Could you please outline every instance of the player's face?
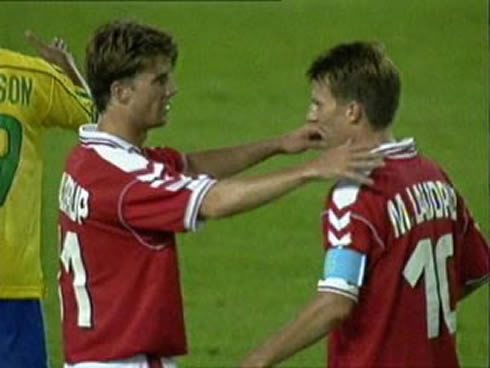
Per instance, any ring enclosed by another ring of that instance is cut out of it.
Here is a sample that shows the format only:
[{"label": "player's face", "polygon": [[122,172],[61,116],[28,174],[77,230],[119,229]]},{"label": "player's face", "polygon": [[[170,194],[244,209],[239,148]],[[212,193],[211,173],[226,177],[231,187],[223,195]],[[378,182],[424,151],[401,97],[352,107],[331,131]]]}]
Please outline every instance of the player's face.
[{"label": "player's face", "polygon": [[132,90],[130,104],[129,106],[132,119],[140,128],[145,130],[164,125],[167,121],[167,115],[170,109],[170,101],[177,91],[172,72],[172,64],[167,58],[160,56],[149,61],[146,68],[135,76],[132,81]]},{"label": "player's face", "polygon": [[307,116],[308,122],[321,125],[326,131],[329,144],[333,146],[340,144],[344,142],[351,137],[350,125],[347,118],[347,106],[336,100],[332,94],[327,82],[323,81],[313,81],[312,86],[312,97]]}]

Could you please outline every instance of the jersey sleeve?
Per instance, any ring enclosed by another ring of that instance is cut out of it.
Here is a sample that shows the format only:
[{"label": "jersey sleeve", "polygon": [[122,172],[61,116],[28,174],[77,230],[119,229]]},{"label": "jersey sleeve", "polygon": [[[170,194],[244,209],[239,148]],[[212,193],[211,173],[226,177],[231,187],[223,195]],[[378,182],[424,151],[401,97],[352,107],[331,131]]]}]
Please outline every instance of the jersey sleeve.
[{"label": "jersey sleeve", "polygon": [[361,193],[361,188],[353,183],[340,183],[332,192],[327,200],[326,207],[322,217],[322,222],[325,252],[323,275],[318,283],[318,292],[331,292],[343,295],[355,301],[358,299],[359,291],[363,284],[366,270],[367,261],[372,249],[378,242],[382,242],[378,236],[372,219],[366,205],[369,200],[367,193]]},{"label": "jersey sleeve", "polygon": [[490,251],[489,244],[482,233],[478,225],[473,218],[472,214],[466,206],[462,198],[458,195],[458,210],[460,214],[462,228],[459,233],[461,237],[463,255],[462,253],[463,273],[462,277],[465,286],[473,286],[476,284],[481,284],[488,281],[490,273]]},{"label": "jersey sleeve", "polygon": [[81,125],[91,122],[95,120],[95,108],[91,99],[87,92],[82,88],[77,86],[63,73],[53,68],[51,84],[48,99],[48,110],[43,122],[43,125],[47,127],[53,127],[53,126],[75,130]]},{"label": "jersey sleeve", "polygon": [[206,194],[215,183],[214,180],[205,175],[193,177],[186,176],[161,163],[155,163],[151,173],[140,175],[130,182],[122,192],[119,201],[119,213],[120,221],[131,231],[160,231],[175,232],[194,231],[198,230],[199,220],[198,215],[199,209]]}]

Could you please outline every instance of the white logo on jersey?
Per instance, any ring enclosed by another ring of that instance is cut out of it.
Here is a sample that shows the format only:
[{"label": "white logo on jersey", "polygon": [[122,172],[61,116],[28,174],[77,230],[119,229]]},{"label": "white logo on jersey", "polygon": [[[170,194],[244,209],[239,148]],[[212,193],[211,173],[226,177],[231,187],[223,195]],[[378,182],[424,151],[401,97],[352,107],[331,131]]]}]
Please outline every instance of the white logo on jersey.
[{"label": "white logo on jersey", "polygon": [[62,176],[59,194],[59,208],[70,220],[79,224],[82,224],[83,220],[87,219],[89,215],[89,192],[80,185],[68,174],[65,171]]}]

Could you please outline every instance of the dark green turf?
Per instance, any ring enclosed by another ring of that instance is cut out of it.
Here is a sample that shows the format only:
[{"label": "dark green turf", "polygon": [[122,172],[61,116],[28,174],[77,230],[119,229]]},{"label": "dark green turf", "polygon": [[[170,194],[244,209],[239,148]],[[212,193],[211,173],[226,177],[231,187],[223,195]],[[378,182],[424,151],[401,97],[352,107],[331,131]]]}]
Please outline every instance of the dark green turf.
[{"label": "dark green turf", "polygon": [[[404,85],[403,98],[395,129],[398,136],[416,136],[422,151],[440,162],[447,169],[488,235],[488,39],[486,3],[480,0],[395,1],[391,0],[287,0],[280,2],[166,2],[136,3],[124,2],[54,3],[0,2],[0,46],[29,51],[22,39],[23,29],[30,28],[47,39],[58,34],[66,38],[79,58],[93,28],[103,22],[120,17],[156,24],[171,31],[180,43],[180,57],[176,74],[180,91],[174,103],[169,126],[151,136],[150,143],[172,145],[185,151],[232,144],[278,134],[302,124],[311,93],[303,73],[315,55],[338,42],[359,39],[376,39],[382,41],[402,72]],[[290,318],[314,294],[322,263],[319,217],[327,184],[314,184],[285,198],[278,203],[243,216],[209,224],[198,234],[180,236],[182,251],[180,255],[191,355],[179,361],[182,367],[231,367],[252,347]],[[60,342],[56,285],[57,260],[56,247],[57,186],[65,154],[75,139],[74,135],[56,131],[48,134],[45,141],[47,166],[45,171],[43,236],[46,274],[50,290],[46,306],[50,352],[54,368],[60,367]],[[488,367],[488,287],[471,297],[461,307],[458,322],[460,351],[464,367]],[[324,348],[322,343],[290,360],[284,367],[324,367]],[[265,172],[299,160],[285,156],[262,165],[255,172]]]}]

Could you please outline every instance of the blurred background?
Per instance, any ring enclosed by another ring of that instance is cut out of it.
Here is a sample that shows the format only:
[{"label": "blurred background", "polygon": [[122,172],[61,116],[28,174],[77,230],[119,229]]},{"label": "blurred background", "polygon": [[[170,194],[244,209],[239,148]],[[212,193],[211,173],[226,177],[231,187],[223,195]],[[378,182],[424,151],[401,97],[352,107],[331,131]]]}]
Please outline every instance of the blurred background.
[{"label": "blurred background", "polygon": [[[465,198],[487,236],[489,231],[488,132],[488,3],[480,0],[393,1],[389,0],[285,0],[281,1],[247,1],[61,2],[0,2],[0,46],[33,54],[23,38],[24,29],[30,29],[46,40],[58,35],[66,39],[79,63],[83,64],[84,48],[94,29],[103,23],[116,19],[130,19],[155,25],[171,32],[179,43],[180,52],[176,75],[179,92],[173,103],[169,126],[150,135],[149,145],[167,145],[186,151],[230,145],[278,135],[304,123],[311,89],[304,75],[313,58],[336,43],[357,40],[379,40],[402,72],[403,83],[402,102],[395,123],[397,137],[415,136],[420,150],[443,165]],[[323,257],[320,217],[328,185],[312,184],[273,204],[245,215],[207,224],[199,233],[179,236],[180,256],[190,353],[178,361],[181,367],[233,367],[254,346],[294,316],[296,310],[315,294],[317,281],[321,274]],[[62,365],[56,277],[58,266],[56,225],[58,184],[66,154],[76,142],[76,133],[54,131],[47,134],[44,141],[46,158],[43,199],[43,251],[45,271],[49,290],[45,308],[52,368]],[[460,355],[464,367],[487,367],[489,351],[488,286],[473,295],[461,305],[458,321]],[[281,366],[288,367],[325,367],[325,343],[321,342]],[[268,172],[312,157],[315,152],[296,157],[278,157],[249,172]]]}]

